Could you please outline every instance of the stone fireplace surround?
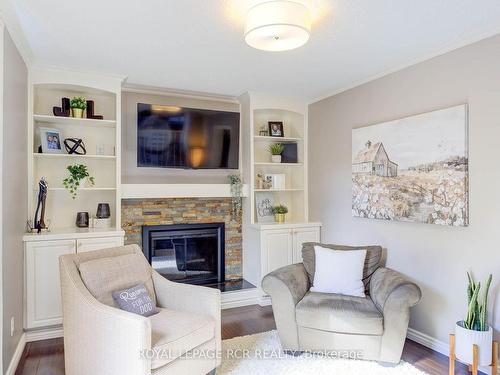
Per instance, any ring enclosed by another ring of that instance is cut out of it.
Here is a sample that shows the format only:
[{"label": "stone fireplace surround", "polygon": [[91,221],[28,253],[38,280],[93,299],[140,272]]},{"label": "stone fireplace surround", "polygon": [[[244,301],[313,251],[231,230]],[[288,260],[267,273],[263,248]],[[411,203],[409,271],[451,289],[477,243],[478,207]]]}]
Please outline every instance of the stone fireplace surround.
[{"label": "stone fireplace surround", "polygon": [[236,221],[231,219],[231,198],[163,198],[159,199],[147,198],[140,198],[136,199],[122,199],[122,227],[125,231],[125,244],[137,244],[142,247],[142,225],[149,225],[189,224],[225,222],[225,268],[226,280],[236,280],[242,278],[242,236],[241,219]]}]

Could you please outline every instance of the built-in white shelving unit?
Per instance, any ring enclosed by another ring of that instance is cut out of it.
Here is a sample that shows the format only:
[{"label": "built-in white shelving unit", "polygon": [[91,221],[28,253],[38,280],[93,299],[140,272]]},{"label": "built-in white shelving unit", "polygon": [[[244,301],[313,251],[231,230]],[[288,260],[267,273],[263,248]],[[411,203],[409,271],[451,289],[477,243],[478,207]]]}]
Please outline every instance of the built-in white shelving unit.
[{"label": "built-in white shelving unit", "polygon": [[[28,233],[23,237],[25,269],[24,302],[24,327],[28,341],[62,336],[62,309],[59,270],[59,259],[60,255],[77,253],[124,245],[124,232],[121,228],[121,165],[120,161],[121,129],[121,79],[117,78],[62,70],[31,68],[29,74],[28,163],[28,194],[29,210],[26,216],[33,220],[37,202],[39,178],[45,177],[48,183],[45,222],[50,224],[50,232]],[[39,153],[41,127],[55,129],[61,132],[61,146],[64,138],[79,138],[85,142],[86,155],[69,155],[65,153]],[[61,105],[61,97],[82,96],[95,102],[95,114],[103,114],[104,120],[53,116],[52,107]],[[95,186],[81,186],[75,200],[63,186],[63,179],[68,176],[67,165],[84,164],[95,179]],[[112,228],[76,228],[76,212],[85,211],[91,216],[95,215],[98,203],[110,203]]]},{"label": "built-in white shelving unit", "polygon": [[[319,242],[321,223],[310,222],[308,214],[307,147],[308,107],[305,102],[291,98],[276,97],[257,93],[248,93],[240,97],[242,116],[242,127],[243,139],[242,144],[244,181],[249,184],[249,194],[244,203],[243,232],[243,277],[255,285],[261,286],[262,277],[277,268],[302,261],[301,249],[304,242]],[[289,210],[286,222],[282,224],[274,222],[259,222],[255,203],[260,194],[272,194],[275,204],[285,204]],[[272,143],[295,143],[297,147],[297,163],[273,163],[268,148]],[[285,176],[285,184],[284,188],[262,189],[257,185],[257,174],[281,174]],[[259,134],[262,129],[267,129],[269,120],[283,122],[284,130],[284,137],[272,137]],[[269,303],[265,293],[259,288],[261,305]]]},{"label": "built-in white shelving unit", "polygon": [[[258,220],[255,207],[255,201],[259,194],[272,192],[275,204],[284,204],[290,209],[287,218],[287,223],[303,223],[308,221],[307,202],[307,159],[305,139],[307,134],[307,104],[292,100],[284,100],[262,95],[249,93],[247,99],[249,103],[242,103],[245,130],[244,131],[244,154],[243,159],[248,163],[245,167],[245,179],[248,183],[250,188],[249,201],[246,210],[250,224],[258,224]],[[272,143],[293,143],[297,145],[298,159],[296,163],[273,163],[268,148]],[[281,188],[267,189],[258,188],[257,179],[258,174],[263,176],[267,174],[280,174],[285,175],[285,187]],[[275,137],[260,134],[260,130],[267,130],[269,121],[283,121],[284,137]]]},{"label": "built-in white shelving unit", "polygon": [[[95,215],[98,203],[110,203],[112,215],[112,229],[120,230],[121,208],[120,184],[121,178],[120,164],[121,110],[121,79],[96,75],[52,69],[33,69],[30,73],[30,90],[29,94],[30,108],[28,149],[29,165],[29,208],[28,217],[32,219],[37,205],[38,182],[41,177],[45,177],[49,186],[45,217],[53,231],[76,229],[75,220],[77,211],[87,211],[91,216]],[[66,154],[39,153],[41,128],[52,128],[61,131],[61,144],[65,138],[78,138],[83,140],[86,150],[86,155]],[[95,114],[103,114],[104,120],[53,116],[53,106],[61,106],[61,98],[66,97],[71,98],[75,96],[82,96],[95,102]],[[79,189],[76,199],[72,199],[69,193],[63,186],[63,179],[68,176],[67,165],[82,164],[87,166],[90,174],[95,178],[95,186],[83,186]]]}]

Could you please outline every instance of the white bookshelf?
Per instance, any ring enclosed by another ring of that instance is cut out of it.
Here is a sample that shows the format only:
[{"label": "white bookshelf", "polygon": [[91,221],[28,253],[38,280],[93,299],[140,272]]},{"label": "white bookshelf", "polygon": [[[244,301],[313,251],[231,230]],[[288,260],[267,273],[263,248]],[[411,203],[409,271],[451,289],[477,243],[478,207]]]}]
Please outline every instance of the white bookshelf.
[{"label": "white bookshelf", "polygon": [[[302,262],[301,250],[303,242],[320,242],[320,233],[321,223],[309,221],[308,211],[307,148],[308,104],[295,98],[278,97],[257,93],[248,93],[240,97],[242,116],[242,125],[243,139],[242,144],[244,181],[249,184],[249,197],[244,200],[243,219],[243,277],[255,285],[259,286],[260,304],[269,304],[269,299],[260,288],[262,277],[275,269],[294,263]],[[290,209],[285,223],[281,224],[274,222],[258,222],[255,205],[257,196],[265,193],[272,194],[275,204],[284,204]],[[272,143],[286,143],[296,143],[298,155],[297,163],[273,163],[268,148]],[[285,174],[285,187],[278,189],[262,189],[257,186],[256,180],[257,174]],[[284,126],[284,137],[273,137],[261,135],[259,131],[263,128],[267,129],[269,121],[282,121]]]},{"label": "white bookshelf", "polygon": [[[255,201],[259,194],[267,192],[272,193],[276,204],[285,204],[288,208],[287,223],[303,223],[307,221],[306,169],[305,136],[307,132],[307,114],[304,106],[292,107],[283,105],[270,100],[266,103],[257,103],[249,108],[250,158],[250,166],[249,183],[251,191],[250,224],[258,224],[255,206]],[[272,143],[293,143],[297,145],[298,159],[297,163],[273,163],[268,148]],[[280,189],[259,189],[257,185],[257,174],[285,174],[285,187]],[[267,129],[269,121],[283,121],[284,137],[260,136],[260,129]]]},{"label": "white bookshelf", "polygon": [[[98,203],[110,203],[112,215],[112,230],[119,230],[121,223],[121,196],[120,192],[121,182],[120,147],[121,127],[121,78],[50,69],[33,69],[30,73],[29,106],[30,106],[28,141],[29,179],[29,205],[28,218],[33,219],[37,204],[38,182],[41,177],[45,177],[49,186],[46,204],[46,221],[50,221],[50,228],[52,233],[77,231],[82,232],[75,226],[76,212],[87,211],[91,217],[95,215]],[[58,129],[61,133],[61,144],[64,138],[82,138],[85,144],[86,155],[66,154],[49,154],[39,153],[41,127]],[[103,115],[104,120],[54,116],[51,109],[55,106],[61,106],[61,98],[66,97],[71,98],[75,96],[82,96],[95,102],[95,114]],[[79,188],[76,199],[72,199],[68,191],[63,187],[62,182],[68,175],[66,167],[75,164],[84,164],[95,179],[95,186],[83,186]]]}]

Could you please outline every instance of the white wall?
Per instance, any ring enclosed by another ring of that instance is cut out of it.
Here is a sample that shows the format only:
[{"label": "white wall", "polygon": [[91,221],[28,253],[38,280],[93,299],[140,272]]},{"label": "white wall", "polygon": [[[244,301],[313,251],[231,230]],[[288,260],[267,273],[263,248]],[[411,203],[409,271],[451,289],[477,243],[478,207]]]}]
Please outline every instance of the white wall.
[{"label": "white wall", "polygon": [[[215,183],[228,183],[227,176],[236,172],[233,170],[189,170],[165,168],[137,168],[137,104],[141,103],[163,105],[169,105],[193,108],[199,108],[213,110],[219,110],[239,112],[239,104],[215,100],[206,100],[195,98],[164,95],[158,95],[139,93],[125,91],[122,94],[122,184],[136,184],[145,183],[153,184],[158,183],[166,184]],[[240,148],[241,146],[241,129],[240,131]]]},{"label": "white wall", "polygon": [[[466,316],[466,271],[472,270],[478,279],[483,280],[491,272],[494,278],[490,306],[490,320],[499,339],[500,321],[500,198],[500,169],[497,162],[500,148],[500,35],[419,64],[310,105],[309,111],[310,219],[323,222],[323,242],[350,244],[379,244],[387,249],[387,265],[403,273],[418,283],[423,291],[422,301],[414,308],[410,324],[412,328],[445,342],[454,328],[454,322]],[[424,224],[372,220],[351,217],[351,129],[367,125],[456,105],[469,102],[470,208],[470,227],[456,228]]]},{"label": "white wall", "polygon": [[[25,64],[6,29],[3,36],[3,104],[3,134],[2,151],[3,155],[2,168],[2,219],[1,223],[3,232],[2,241],[2,261],[3,343],[3,374],[9,365],[22,334],[23,318],[23,248],[22,237],[26,230],[27,193],[27,69]],[[15,331],[13,336],[10,335],[10,325],[11,317],[15,318]]]}]

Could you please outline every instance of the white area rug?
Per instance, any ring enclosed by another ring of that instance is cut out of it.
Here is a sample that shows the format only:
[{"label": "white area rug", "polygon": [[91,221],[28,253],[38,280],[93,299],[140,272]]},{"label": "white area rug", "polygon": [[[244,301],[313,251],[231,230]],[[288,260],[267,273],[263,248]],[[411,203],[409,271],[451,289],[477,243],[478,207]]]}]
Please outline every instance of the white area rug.
[{"label": "white area rug", "polygon": [[[426,374],[405,361],[394,367],[383,367],[376,362],[368,361],[329,358],[320,356],[304,355],[297,357],[283,355],[279,358],[267,358],[275,353],[279,353],[281,348],[279,339],[276,330],[252,335],[239,337],[222,341],[222,351],[233,358],[224,358],[221,365],[217,371],[217,375],[254,375],[267,374],[278,375],[282,374],[291,375],[308,375],[330,375],[334,374],[343,375],[424,375]],[[245,358],[240,358],[242,353],[250,353]],[[258,353],[257,359],[254,353]]]}]

